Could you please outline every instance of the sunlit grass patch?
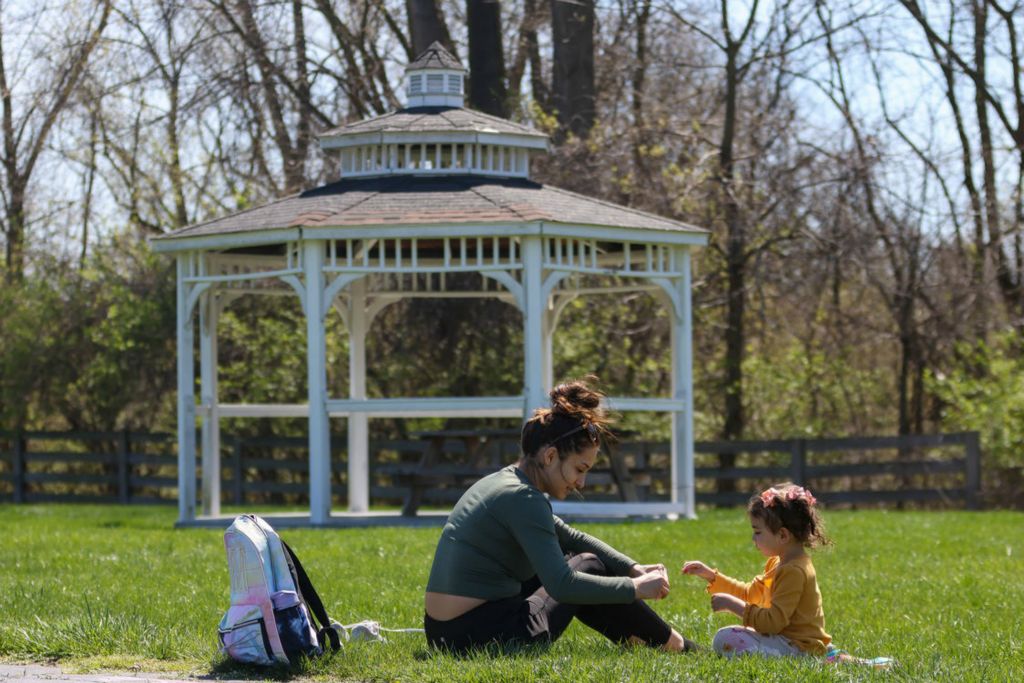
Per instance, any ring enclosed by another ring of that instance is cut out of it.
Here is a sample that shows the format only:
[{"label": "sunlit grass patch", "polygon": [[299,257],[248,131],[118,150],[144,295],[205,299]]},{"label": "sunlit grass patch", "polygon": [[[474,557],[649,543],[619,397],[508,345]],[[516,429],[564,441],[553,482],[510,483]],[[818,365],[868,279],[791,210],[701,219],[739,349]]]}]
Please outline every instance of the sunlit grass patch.
[{"label": "sunlit grass patch", "polygon": [[[751,577],[762,566],[741,511],[708,510],[695,522],[580,525],[642,562],[662,561],[672,568],[673,594],[653,606],[680,631],[706,648],[695,656],[676,656],[640,648],[620,649],[577,623],[553,646],[506,653],[482,652],[463,659],[428,651],[421,634],[389,633],[387,643],[348,643],[343,652],[287,670],[266,670],[227,663],[217,651],[216,627],[228,601],[228,578],[220,530],[173,530],[174,511],[170,508],[0,505],[0,660],[58,660],[76,670],[110,669],[176,672],[234,678],[408,681],[773,680],[1024,680],[1024,515],[1013,513],[838,511],[826,514],[836,547],[815,555],[829,631],[839,646],[861,656],[893,655],[900,665],[890,673],[856,668],[835,669],[815,659],[724,660],[707,651],[715,630],[736,620],[727,614],[710,614],[702,581],[677,574],[686,559],[700,559],[734,576]],[[387,627],[417,627],[422,625],[422,597],[438,529],[347,530],[286,530],[282,533],[303,560],[333,617],[345,624],[372,618]]]}]

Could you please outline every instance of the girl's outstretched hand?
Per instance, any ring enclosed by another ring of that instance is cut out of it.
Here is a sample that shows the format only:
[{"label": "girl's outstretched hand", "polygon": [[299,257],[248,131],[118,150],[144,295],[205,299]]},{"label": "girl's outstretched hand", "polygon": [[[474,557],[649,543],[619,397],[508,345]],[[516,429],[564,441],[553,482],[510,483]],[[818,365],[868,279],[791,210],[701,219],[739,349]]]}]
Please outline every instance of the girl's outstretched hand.
[{"label": "girl's outstretched hand", "polygon": [[715,579],[716,572],[700,561],[686,561],[680,570],[684,574],[694,575],[704,579],[710,583]]}]

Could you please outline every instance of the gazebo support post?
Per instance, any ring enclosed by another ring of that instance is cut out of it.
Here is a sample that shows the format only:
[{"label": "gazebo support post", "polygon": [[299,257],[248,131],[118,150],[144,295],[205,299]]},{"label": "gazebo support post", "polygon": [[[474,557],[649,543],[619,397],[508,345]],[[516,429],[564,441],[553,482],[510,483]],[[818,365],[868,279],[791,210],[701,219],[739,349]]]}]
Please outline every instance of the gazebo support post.
[{"label": "gazebo support post", "polygon": [[196,449],[194,353],[194,334],[186,280],[190,273],[190,260],[194,255],[190,252],[184,252],[177,255],[177,358],[178,400],[177,404],[179,523],[194,521],[196,516]]},{"label": "gazebo support post", "polygon": [[544,358],[542,383],[544,387],[550,387],[554,385],[553,372],[553,344],[554,330],[556,323],[556,312],[553,310],[548,310],[546,306],[547,302],[542,302],[546,305],[543,314],[543,354]]},{"label": "gazebo support post", "polygon": [[202,424],[202,515],[213,516],[220,514],[221,485],[221,463],[218,400],[217,359],[217,331],[220,309],[219,295],[208,289],[202,296],[200,302],[200,361]]},{"label": "gazebo support post", "polygon": [[683,408],[672,412],[672,463],[671,502],[683,504],[686,518],[696,518],[695,498],[693,432],[692,347],[691,276],[690,250],[686,247],[674,247],[676,263],[680,269],[680,275],[674,279],[676,305],[672,305],[672,386],[673,398],[683,403]]},{"label": "gazebo support post", "polygon": [[543,280],[542,266],[543,256],[542,237],[538,235],[529,235],[522,238],[523,283],[524,359],[524,420],[529,419],[535,409],[545,405],[544,367],[544,350],[545,344],[543,319],[544,313]]},{"label": "gazebo support post", "polygon": [[307,363],[308,389],[310,520],[313,525],[324,525],[329,521],[331,502],[331,481],[329,425],[326,401],[327,397],[326,378],[326,348],[324,318],[324,240],[308,240],[303,243],[303,258],[306,294],[305,299],[305,311],[307,327]]},{"label": "gazebo support post", "polygon": [[[349,396],[351,400],[366,400],[366,364],[365,345],[368,323],[365,279],[360,279],[348,285],[349,307],[347,319],[349,334]],[[353,512],[367,512],[369,508],[369,455],[368,416],[363,413],[351,413],[348,418],[348,511]]]}]

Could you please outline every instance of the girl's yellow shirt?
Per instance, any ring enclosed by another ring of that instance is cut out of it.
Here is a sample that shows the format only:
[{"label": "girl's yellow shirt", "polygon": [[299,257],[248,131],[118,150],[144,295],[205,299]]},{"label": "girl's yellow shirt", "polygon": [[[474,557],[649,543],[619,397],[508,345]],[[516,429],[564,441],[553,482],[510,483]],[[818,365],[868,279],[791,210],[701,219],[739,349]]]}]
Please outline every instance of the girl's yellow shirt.
[{"label": "girl's yellow shirt", "polygon": [[777,555],[768,559],[763,573],[749,582],[742,582],[717,572],[707,589],[709,593],[727,593],[748,602],[743,615],[743,625],[767,635],[777,634],[786,637],[804,652],[823,655],[832,639],[824,630],[825,626],[821,595],[817,585],[815,570],[809,556],[805,555],[783,563]]}]

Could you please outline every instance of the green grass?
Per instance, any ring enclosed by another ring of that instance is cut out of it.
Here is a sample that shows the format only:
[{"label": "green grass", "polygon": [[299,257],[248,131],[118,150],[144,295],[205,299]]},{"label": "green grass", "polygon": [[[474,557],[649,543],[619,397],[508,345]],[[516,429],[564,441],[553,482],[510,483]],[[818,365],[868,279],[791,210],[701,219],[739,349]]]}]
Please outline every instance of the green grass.
[{"label": "green grass", "polygon": [[[0,515],[0,661],[56,660],[79,670],[136,668],[236,678],[438,681],[552,680],[556,681],[795,680],[909,680],[1024,681],[1024,514],[1014,513],[835,511],[826,515],[836,546],[815,556],[829,631],[838,645],[859,655],[896,657],[900,666],[888,673],[853,667],[835,669],[812,659],[724,660],[707,651],[691,657],[613,646],[577,623],[554,646],[503,656],[484,654],[462,659],[428,653],[422,634],[391,634],[387,643],[350,643],[342,653],[290,671],[265,671],[226,663],[217,651],[216,626],[228,601],[228,578],[220,531],[171,529],[175,513],[171,508],[2,505]],[[333,617],[346,624],[370,617],[389,627],[421,626],[423,591],[438,531],[434,529],[383,529],[375,530],[288,530],[283,534],[303,560]],[[643,562],[666,562],[673,570],[673,593],[654,607],[680,631],[707,648],[716,629],[736,621],[727,614],[710,614],[702,581],[676,573],[683,560],[700,559],[732,575],[749,578],[762,566],[741,511],[709,510],[697,522],[579,525]]]}]

